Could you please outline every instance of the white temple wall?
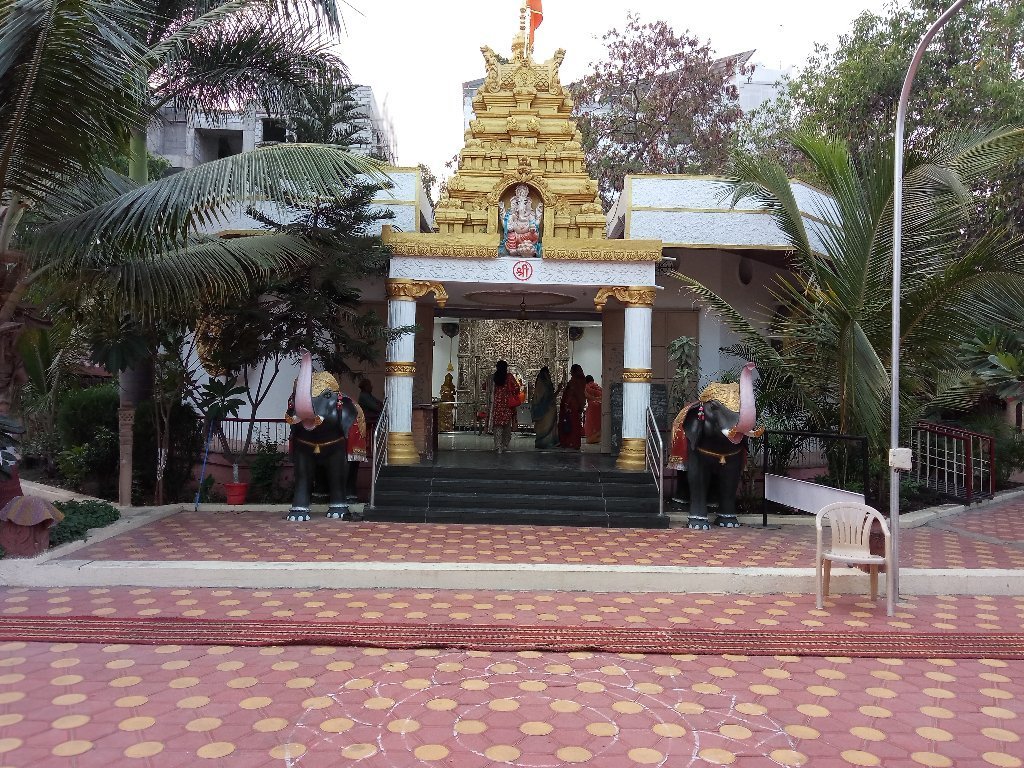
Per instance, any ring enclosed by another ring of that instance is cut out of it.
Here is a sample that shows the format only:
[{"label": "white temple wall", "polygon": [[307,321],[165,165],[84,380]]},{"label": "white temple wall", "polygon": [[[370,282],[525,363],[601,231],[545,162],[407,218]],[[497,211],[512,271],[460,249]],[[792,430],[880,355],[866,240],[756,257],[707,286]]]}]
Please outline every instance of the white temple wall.
[{"label": "white temple wall", "polygon": [[574,345],[570,344],[571,356],[570,364],[578,363],[587,375],[592,375],[597,383],[603,386],[602,367],[602,360],[603,330],[600,322],[592,321],[580,322],[572,321],[569,325],[582,327],[584,331],[583,337]]},{"label": "white temple wall", "polygon": [[[771,289],[780,270],[764,263],[729,252],[712,249],[682,249],[673,254],[679,256],[675,269],[700,282],[732,305],[736,310],[756,324],[761,324],[774,308]],[[691,309],[699,311],[697,335],[700,351],[701,382],[714,380],[721,370],[739,366],[739,360],[721,353],[720,349],[738,342],[740,338],[731,331],[715,312],[703,307],[696,297],[687,287],[670,277],[659,277],[659,284],[665,289],[658,293],[655,309]],[[749,284],[742,283],[740,272],[740,261],[746,261],[745,269],[749,269]],[[671,339],[686,334],[667,327],[666,334]]]}]

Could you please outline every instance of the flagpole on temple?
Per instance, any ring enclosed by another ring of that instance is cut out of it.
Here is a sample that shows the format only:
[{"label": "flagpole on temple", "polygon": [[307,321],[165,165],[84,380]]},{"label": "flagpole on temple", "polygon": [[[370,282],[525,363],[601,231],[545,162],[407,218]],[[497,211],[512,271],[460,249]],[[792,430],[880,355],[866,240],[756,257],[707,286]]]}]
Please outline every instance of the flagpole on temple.
[{"label": "flagpole on temple", "polygon": [[527,0],[523,0],[520,12],[520,32],[523,36],[526,44],[525,49],[526,59],[532,58],[532,33],[527,31],[527,19],[528,9]]}]

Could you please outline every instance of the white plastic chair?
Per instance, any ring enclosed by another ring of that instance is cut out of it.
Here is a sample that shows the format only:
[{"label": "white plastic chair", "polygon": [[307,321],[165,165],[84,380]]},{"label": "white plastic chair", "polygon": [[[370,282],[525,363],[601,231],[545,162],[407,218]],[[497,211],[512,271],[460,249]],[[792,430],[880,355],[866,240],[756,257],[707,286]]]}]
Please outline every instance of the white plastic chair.
[{"label": "white plastic chair", "polygon": [[[878,511],[867,505],[844,501],[830,504],[821,509],[816,516],[817,545],[816,551],[817,608],[822,610],[824,597],[828,595],[831,566],[833,562],[869,566],[871,598],[877,598],[879,566],[885,565],[887,575],[887,612],[890,617],[894,614],[895,596],[891,587],[891,575],[893,571],[892,552],[890,529],[885,519]],[[870,554],[869,538],[873,523],[878,520],[885,538],[885,556]],[[823,522],[827,519],[830,527],[832,539],[831,546],[826,552],[823,547]]]}]

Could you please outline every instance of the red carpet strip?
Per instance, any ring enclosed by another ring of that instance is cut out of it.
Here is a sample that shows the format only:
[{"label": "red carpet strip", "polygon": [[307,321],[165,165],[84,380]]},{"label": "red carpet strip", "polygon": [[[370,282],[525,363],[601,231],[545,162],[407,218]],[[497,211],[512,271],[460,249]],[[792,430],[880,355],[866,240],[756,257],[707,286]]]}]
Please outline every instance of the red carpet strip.
[{"label": "red carpet strip", "polygon": [[848,631],[701,630],[668,628],[479,625],[351,622],[297,622],[281,620],[201,620],[176,617],[111,618],[92,616],[4,617],[0,617],[0,641],[115,644],[263,646],[302,645],[377,647],[393,649],[444,648],[501,651],[538,650],[552,652],[589,651],[625,653],[717,655],[721,654],[923,658],[988,658],[1012,660],[1024,659],[1024,633]]}]

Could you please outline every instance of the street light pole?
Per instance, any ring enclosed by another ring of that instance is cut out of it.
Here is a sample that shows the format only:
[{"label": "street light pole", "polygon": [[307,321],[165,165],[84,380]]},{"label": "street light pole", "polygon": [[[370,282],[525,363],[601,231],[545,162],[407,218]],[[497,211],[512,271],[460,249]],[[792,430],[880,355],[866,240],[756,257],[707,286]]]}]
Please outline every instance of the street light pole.
[{"label": "street light pole", "polygon": [[893,233],[892,328],[892,357],[891,361],[892,377],[890,427],[890,520],[892,541],[893,573],[887,575],[889,605],[891,610],[899,591],[900,524],[899,519],[899,471],[895,465],[895,452],[899,446],[899,427],[900,409],[899,405],[900,343],[901,244],[902,228],[904,144],[905,123],[908,101],[917,70],[927,48],[938,31],[966,4],[967,0],[956,0],[930,27],[920,41],[910,63],[899,99],[896,122],[894,161]]}]

